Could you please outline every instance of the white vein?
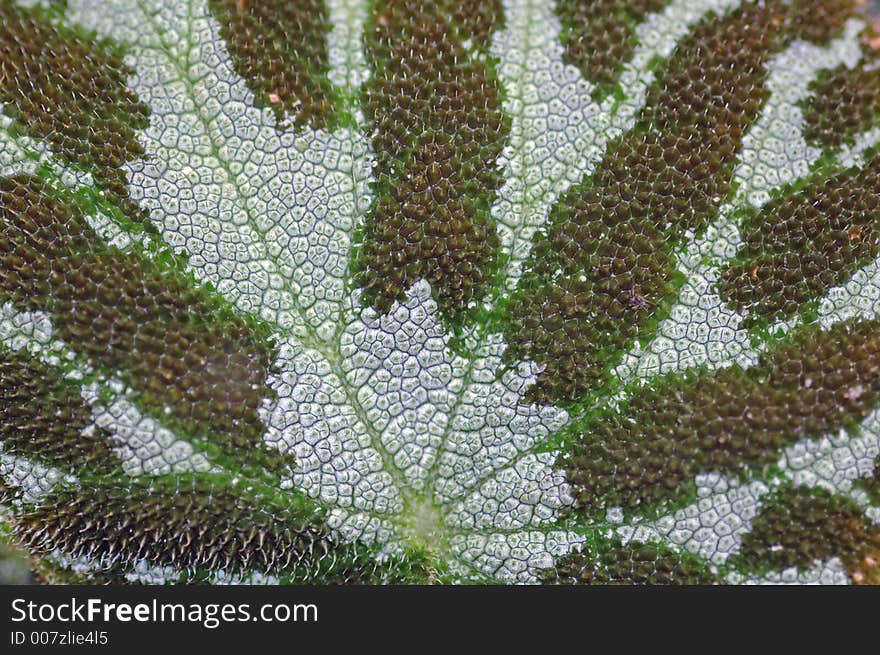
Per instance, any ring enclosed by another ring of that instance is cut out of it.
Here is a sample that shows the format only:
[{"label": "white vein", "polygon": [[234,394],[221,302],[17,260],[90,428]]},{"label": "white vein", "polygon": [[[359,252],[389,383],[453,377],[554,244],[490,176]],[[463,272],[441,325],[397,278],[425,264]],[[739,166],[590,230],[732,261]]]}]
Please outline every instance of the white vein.
[{"label": "white vein", "polygon": [[355,129],[279,131],[271,109],[255,109],[253,95],[234,71],[222,37],[204,1],[166,2],[159,0],[115,0],[111,2],[71,1],[70,17],[102,35],[130,43],[134,47],[126,60],[136,72],[127,83],[151,109],[150,125],[140,136],[148,157],[126,164],[132,197],[150,211],[150,217],[170,245],[188,257],[190,268],[200,279],[211,282],[244,312],[252,313],[287,331],[329,339],[334,334],[345,292],[352,233],[369,202],[370,157],[367,137]]},{"label": "white vein", "polygon": [[732,477],[713,472],[696,475],[697,501],[661,518],[643,521],[638,518],[627,522],[619,511],[612,512],[619,517],[611,522],[620,524],[613,529],[625,541],[664,541],[705,558],[716,564],[722,564],[739,550],[743,536],[749,532],[753,521],[759,514],[764,496],[783,484],[822,488],[832,493],[853,497],[867,512],[870,518],[878,516],[876,508],[872,508],[853,486],[853,482],[871,475],[880,452],[880,407],[864,418],[854,436],[842,429],[816,438],[805,438],[785,449],[776,464],[777,473],[766,480],[758,479],[743,483]]},{"label": "white vein", "polygon": [[[389,533],[405,529],[411,514],[424,502],[444,505],[488,475],[498,474],[495,484],[503,485],[523,516],[549,516],[546,508],[559,508],[567,501],[566,486],[552,468],[554,457],[544,455],[504,473],[508,463],[561,427],[567,419],[564,411],[522,403],[522,394],[534,381],[535,369],[528,365],[497,377],[503,343],[498,342],[473,363],[452,352],[426,282],[412,286],[405,301],[396,303],[387,314],[380,316],[372,309],[361,310],[355,296],[340,342],[343,381],[318,354],[291,343],[284,344],[279,362],[281,373],[270,380],[276,398],[265,404],[263,417],[269,428],[265,438],[268,444],[295,455],[299,464],[292,483],[323,502],[335,506],[335,520],[366,539],[380,541],[377,531]],[[448,432],[453,440],[442,453],[439,474],[426,489],[443,433]],[[389,468],[382,455],[371,444],[378,442],[394,468]],[[356,389],[356,406],[343,390]],[[356,407],[368,408],[361,416]]]},{"label": "white vein", "polygon": [[363,117],[357,100],[361,86],[369,79],[370,73],[363,47],[362,26],[366,24],[370,4],[369,0],[325,0],[329,16],[329,21],[332,26],[327,39],[328,58],[330,66],[329,79],[350,101],[352,111],[358,122],[362,122]]},{"label": "white vein", "polygon": [[821,150],[807,144],[803,132],[804,121],[801,103],[809,96],[809,85],[821,71],[841,65],[854,66],[861,57],[857,35],[862,26],[860,21],[852,20],[847,23],[844,35],[823,47],[799,40],[769,60],[766,86],[770,93],[761,114],[745,135],[739,162],[734,172],[735,199],[720,208],[719,219],[700,236],[692,239],[678,256],[678,268],[687,278],[668,317],[661,322],[657,334],[644,349],[637,344],[617,368],[617,375],[623,380],[644,379],[697,366],[713,369],[737,363],[745,367],[756,364],[759,350],[752,347],[748,331],[741,327],[744,316],[721,301],[716,288],[724,264],[736,254],[742,238],[734,214],[742,206],[761,207],[769,198],[769,192],[805,177],[821,154]]},{"label": "white vein", "polygon": [[131,476],[152,475],[187,472],[205,472],[215,469],[203,454],[195,452],[190,443],[180,439],[171,431],[154,418],[144,415],[130,399],[120,396],[107,403],[100,402],[100,387],[96,384],[88,384],[82,390],[83,399],[92,407],[93,425],[86,429],[101,428],[108,431],[117,444],[114,448],[126,474]]},{"label": "white vein", "polygon": [[[529,362],[502,368],[502,338],[488,333],[465,358],[452,352],[426,283],[417,283],[385,317],[360,309],[359,297],[346,289],[352,235],[370,203],[371,156],[368,138],[354,127],[331,132],[278,126],[271,111],[254,109],[252,94],[235,74],[219,32],[203,1],[119,0],[71,0],[68,14],[87,27],[131,45],[132,89],[151,106],[150,127],[140,135],[149,157],[127,165],[131,195],[146,208],[167,242],[188,258],[190,269],[246,311],[277,325],[281,347],[269,384],[275,393],[261,408],[268,444],[295,455],[300,466],[284,486],[299,488],[330,507],[328,522],[342,537],[382,543],[389,553],[409,542],[413,515],[432,517],[432,503],[449,536],[443,545],[451,567],[464,578],[534,581],[536,571],[583,542],[582,535],[545,528],[571,500],[564,477],[553,468],[556,454],[532,452],[568,420],[560,409],[532,407],[521,400],[539,370]],[[493,208],[507,261],[506,290],[516,283],[535,236],[561,192],[593,170],[608,142],[631,127],[644,102],[658,57],[666,57],[707,11],[734,8],[738,1],[674,0],[636,29],[639,44],[621,79],[625,101],[609,98],[599,107],[590,96],[592,86],[562,60],[558,22],[547,3],[530,0],[505,0],[505,26],[490,46],[506,91],[505,109],[513,120],[510,141],[499,159],[506,181]],[[733,205],[724,209],[722,220],[682,254],[679,266],[692,277],[680,304],[645,357],[636,351],[620,374],[643,377],[708,361],[717,366],[752,358],[738,328],[739,317],[722,308],[712,288],[717,270],[702,263],[710,255],[715,266],[734,253],[739,237],[729,218]],[[846,36],[825,49],[798,43],[771,62],[771,99],[747,138],[738,172],[739,202],[761,203],[767,190],[803,175],[817,155],[802,140],[799,101],[818,69],[856,61],[853,23]],[[695,505],[654,523],[618,526],[621,535],[652,534],[721,562],[736,549],[768,486],[760,481],[743,485],[712,474],[699,478],[701,496]],[[328,0],[330,77],[346,98],[357,122],[363,119],[353,102],[369,73],[360,40],[369,4],[358,0]],[[95,415],[134,452],[145,446],[140,429],[156,434],[161,427],[131,413],[123,400]],[[669,349],[663,338],[685,345],[670,362],[661,359]],[[175,468],[155,450],[151,466]],[[770,172],[757,165],[764,156],[776,163]],[[824,454],[798,472],[820,467]],[[846,154],[856,161],[864,147]]]},{"label": "white vein", "polygon": [[754,481],[743,484],[733,478],[727,478],[716,473],[697,475],[697,499],[694,503],[672,513],[651,521],[636,521],[615,529],[624,544],[631,541],[648,542],[661,541],[703,557],[715,564],[722,564],[741,547],[742,537],[750,531],[752,522],[760,512],[762,498],[772,488],[764,481]]},{"label": "white vein", "polygon": [[449,546],[457,561],[452,563],[452,570],[464,580],[479,582],[489,579],[513,583],[530,583],[536,581],[536,571],[552,567],[554,558],[570,553],[584,543],[585,539],[572,532],[562,531],[524,531],[511,534],[489,532],[485,534],[457,535],[451,538]]},{"label": "white vein", "polygon": [[494,35],[491,52],[498,60],[498,75],[505,89],[504,110],[511,119],[510,138],[499,159],[505,179],[492,210],[506,262],[504,289],[508,291],[515,287],[531,249],[535,234],[545,223],[552,207],[563,192],[594,170],[609,143],[633,125],[646,99],[647,91],[655,77],[653,64],[658,57],[665,59],[698,20],[710,10],[723,11],[738,6],[739,0],[674,0],[658,13],[648,15],[635,32],[639,44],[621,75],[620,85],[627,95],[620,105],[612,95],[599,104],[591,96],[594,88],[574,66],[563,62],[564,50],[560,40],[560,24],[551,4],[543,0],[504,0],[505,27]]},{"label": "white vein", "polygon": [[12,505],[29,504],[39,503],[43,498],[49,495],[56,486],[62,483],[69,487],[77,484],[76,478],[54,467],[50,467],[30,459],[20,458],[4,451],[0,443],[0,476],[6,484],[18,488],[20,496],[12,500]]},{"label": "white vein", "polygon": [[745,575],[738,572],[732,572],[726,577],[729,584],[749,585],[847,585],[850,581],[850,577],[840,559],[835,557],[828,560],[815,562],[811,568],[805,570],[793,567],[778,571],[771,571],[763,575]]},{"label": "white vein", "polygon": [[[92,368],[60,339],[55,338],[50,315],[45,313],[19,310],[11,303],[0,304],[0,344],[14,352],[24,349],[44,363],[56,368],[57,375],[77,380],[92,376],[97,381],[81,386],[81,397],[91,407],[93,423],[84,428],[84,432],[91,432],[97,427],[107,430],[114,443],[113,450],[119,456],[125,473],[132,475],[211,470],[211,466],[203,454],[196,453],[191,443],[178,438],[158,421],[142,414],[128,397],[132,392],[118,381],[97,376]],[[102,399],[105,394],[111,396],[109,403]]]},{"label": "white vein", "polygon": [[36,140],[22,133],[15,134],[15,121],[4,112],[2,103],[0,103],[0,177],[24,174],[33,174],[42,166],[48,164],[51,170],[63,184],[70,186],[82,185],[87,186],[92,185],[92,178],[90,174],[59,162],[52,155],[50,148],[45,142]]}]

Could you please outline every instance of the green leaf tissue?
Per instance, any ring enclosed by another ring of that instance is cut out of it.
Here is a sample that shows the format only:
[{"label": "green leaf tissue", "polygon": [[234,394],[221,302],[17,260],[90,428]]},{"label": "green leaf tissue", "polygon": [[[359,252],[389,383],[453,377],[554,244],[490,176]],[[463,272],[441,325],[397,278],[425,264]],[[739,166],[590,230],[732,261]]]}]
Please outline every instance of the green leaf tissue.
[{"label": "green leaf tissue", "polygon": [[26,552],[37,577],[47,583],[556,584],[880,583],[880,38],[858,0],[0,0],[0,542]]}]

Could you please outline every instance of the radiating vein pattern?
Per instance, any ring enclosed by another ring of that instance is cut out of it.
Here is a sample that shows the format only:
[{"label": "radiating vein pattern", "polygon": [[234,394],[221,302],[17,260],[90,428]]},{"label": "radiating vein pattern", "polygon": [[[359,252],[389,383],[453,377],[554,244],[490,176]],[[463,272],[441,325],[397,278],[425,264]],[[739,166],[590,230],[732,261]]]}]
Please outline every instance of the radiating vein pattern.
[{"label": "radiating vein pattern", "polygon": [[815,582],[868,584],[880,582],[880,225],[880,101],[875,33],[857,0],[268,0],[79,0],[0,2],[0,537],[28,551],[37,577],[47,583],[417,583],[684,584]]},{"label": "radiating vein pattern", "polygon": [[150,219],[170,246],[187,258],[194,276],[213,285],[241,309],[285,330],[319,330],[323,336],[334,331],[344,296],[352,232],[369,196],[370,165],[367,139],[352,128],[280,130],[272,108],[256,108],[254,94],[236,73],[218,26],[205,3],[195,0],[175,5],[158,1],[116,0],[99,13],[92,2],[71,2],[72,19],[108,38],[120,39],[131,45],[128,56],[135,68],[127,83],[151,109],[150,127],[139,134],[147,156],[126,166],[130,193],[150,214]]},{"label": "radiating vein pattern", "polygon": [[90,361],[111,372],[123,370],[149,407],[166,408],[194,432],[210,435],[232,449],[257,445],[262,431],[257,411],[265,392],[261,387],[271,358],[268,347],[241,319],[221,317],[221,307],[189,283],[183,276],[144,257],[103,246],[77,208],[54,195],[44,182],[30,175],[0,179],[0,214],[4,218],[0,232],[0,297],[22,306],[51,312],[61,338],[76,345]]},{"label": "radiating vein pattern", "polygon": [[735,307],[748,310],[751,318],[767,317],[776,319],[792,317],[805,304],[845,281],[859,268],[872,260],[880,249],[880,239],[877,234],[880,202],[880,158],[873,156],[862,168],[824,177],[773,200],[758,211],[751,212],[742,222],[743,242],[736,257],[726,268],[720,285],[721,297]]},{"label": "radiating vein pattern", "polygon": [[[822,46],[797,39],[769,60],[766,84],[769,95],[760,116],[743,136],[743,147],[733,175],[734,196],[721,206],[718,219],[702,233],[693,235],[676,254],[678,273],[685,278],[675,302],[648,344],[636,342],[615,371],[615,375],[627,380],[644,379],[660,373],[679,372],[695,366],[721,367],[736,363],[747,367],[755,363],[762,346],[753,339],[743,311],[724,303],[718,292],[719,281],[727,264],[736,254],[742,240],[740,221],[747,215],[768,203],[774,195],[803,183],[817,165],[844,170],[849,167],[861,165],[864,155],[878,137],[869,130],[859,134],[853,143],[827,153],[807,142],[802,107],[811,95],[810,85],[826,71],[842,65],[853,67],[860,61],[860,47],[856,37],[861,29],[859,22],[849,21],[841,34]],[[835,288],[836,320],[842,320],[849,302]]]},{"label": "radiating vein pattern", "polygon": [[618,353],[662,314],[673,293],[675,263],[671,249],[688,231],[699,232],[716,216],[721,203],[730,194],[730,181],[745,130],[757,119],[768,94],[764,86],[767,58],[791,39],[816,30],[811,19],[781,2],[746,4],[725,16],[709,15],[677,49],[648,93],[647,103],[635,128],[611,146],[594,174],[569,190],[552,211],[546,238],[537,240],[530,269],[521,282],[519,296],[513,303],[506,332],[514,355],[530,357],[546,366],[532,396],[544,400],[576,400],[605,376]]},{"label": "radiating vein pattern", "polygon": [[838,428],[855,426],[876,406],[880,389],[880,344],[877,321],[840,324],[827,332],[811,327],[749,369],[733,366],[713,373],[676,376],[635,393],[624,411],[611,410],[608,416],[590,422],[581,429],[566,464],[579,505],[586,508],[624,506],[632,508],[655,505],[687,495],[689,482],[699,473],[715,471],[737,475],[759,470],[775,462],[784,448],[803,438],[817,438]]}]

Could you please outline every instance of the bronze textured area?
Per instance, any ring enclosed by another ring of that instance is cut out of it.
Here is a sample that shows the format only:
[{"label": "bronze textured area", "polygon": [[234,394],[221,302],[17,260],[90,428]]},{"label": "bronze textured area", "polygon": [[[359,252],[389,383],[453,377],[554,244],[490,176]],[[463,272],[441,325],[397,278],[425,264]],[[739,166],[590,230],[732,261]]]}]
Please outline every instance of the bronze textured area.
[{"label": "bronze textured area", "polygon": [[792,0],[790,14],[793,18],[794,37],[817,43],[823,43],[840,34],[844,27],[847,20],[856,15],[865,0]]},{"label": "bronze textured area", "polygon": [[672,295],[675,266],[672,249],[688,230],[700,231],[713,219],[730,190],[730,181],[744,132],[757,117],[768,94],[764,86],[767,59],[797,34],[797,23],[785,2],[748,3],[726,16],[711,15],[700,22],[659,73],[636,127],[611,147],[594,174],[565,193],[551,212],[547,234],[536,243],[530,263],[508,312],[507,338],[510,358],[530,358],[546,367],[530,391],[533,399],[543,402],[575,401],[606,376],[615,356],[661,316]]},{"label": "bronze textured area", "polygon": [[747,370],[734,366],[710,373],[689,373],[637,391],[625,408],[588,421],[579,429],[569,455],[563,456],[561,464],[566,468],[578,504],[587,514],[603,507],[622,506],[633,509],[659,505],[665,501],[680,499],[688,493],[688,483],[699,473],[714,471],[729,475],[759,472],[776,462],[784,448],[804,438],[817,438],[837,429],[854,427],[876,407],[880,397],[880,321],[842,323],[825,332],[811,326],[771,354],[764,355],[758,365]]},{"label": "bronze textured area", "polygon": [[860,508],[847,499],[832,495],[821,489],[794,488],[788,487],[766,499],[764,507],[753,523],[750,532],[744,536],[740,553],[736,556],[735,563],[757,569],[767,568],[779,570],[791,567],[806,569],[819,562],[835,557],[839,557],[855,582],[861,584],[870,583],[870,575],[877,579],[876,555],[880,550],[880,531],[865,518]]},{"label": "bronze textured area", "polygon": [[486,50],[491,32],[500,19],[500,1],[488,0],[463,3],[451,1],[393,0],[375,2],[366,41],[375,73],[364,94],[365,109],[371,125],[377,161],[374,205],[366,218],[362,247],[357,259],[358,280],[371,304],[384,311],[421,277],[428,280],[441,309],[451,317],[459,316],[485,293],[496,263],[499,242],[488,210],[501,179],[496,164],[509,131],[509,121],[502,113],[500,87],[490,62],[470,54],[472,49]]},{"label": "bronze textured area", "polygon": [[22,497],[21,489],[19,487],[9,484],[4,479],[0,479],[0,503],[5,504],[16,502]]},{"label": "bronze textured area", "polygon": [[862,169],[846,171],[817,181],[773,200],[759,210],[748,215],[742,222],[743,245],[724,271],[719,287],[722,299],[737,308],[749,310],[751,320],[760,317],[779,319],[795,315],[804,304],[818,297],[831,288],[844,282],[860,267],[872,260],[880,250],[878,211],[880,207],[880,157],[874,156]]},{"label": "bronze textured area", "polygon": [[228,47],[234,68],[255,94],[257,105],[271,108],[279,121],[291,116],[295,124],[323,127],[332,119],[334,98],[328,78],[327,34],[329,27],[326,7],[323,0],[210,0],[210,8],[220,25],[220,32]]},{"label": "bronze textured area", "polygon": [[222,316],[207,295],[176,271],[137,254],[102,246],[77,209],[55,196],[39,179],[27,175],[0,179],[0,296],[29,308],[50,311],[59,337],[71,344],[91,362],[110,372],[128,371],[131,383],[149,406],[159,409],[166,407],[192,432],[209,435],[232,451],[261,444],[263,426],[257,414],[260,403],[268,394],[265,384],[272,349],[240,319]]},{"label": "bronze textured area", "polygon": [[861,480],[857,483],[864,487],[870,498],[875,502],[880,504],[880,455],[874,461],[874,466],[872,474],[865,479]]},{"label": "bronze textured area", "polygon": [[658,11],[666,4],[666,0],[557,0],[556,9],[563,26],[563,41],[566,48],[566,59],[580,68],[587,79],[606,85],[612,84],[616,79],[623,65],[631,56],[636,44],[635,27],[646,14]]},{"label": "bronze textured area", "polygon": [[184,572],[206,571],[296,573],[303,568],[316,577],[321,571],[350,583],[369,575],[355,557],[346,557],[348,547],[334,547],[312,511],[277,507],[266,499],[251,498],[198,480],[186,482],[155,479],[150,483],[136,483],[129,488],[95,485],[87,489],[61,491],[47,499],[46,503],[18,517],[15,526],[16,537],[33,553],[42,554],[57,549],[68,556],[89,558],[94,561],[128,565],[142,560],[153,564],[173,566]]},{"label": "bronze textured area", "polygon": [[0,397],[4,398],[0,412],[0,442],[3,452],[22,457],[33,457],[52,466],[73,472],[82,469],[103,474],[120,473],[120,461],[113,451],[111,436],[102,429],[92,425],[92,411],[82,398],[77,388],[60,378],[60,374],[24,351],[12,352],[0,350]]},{"label": "bronze textured area", "polygon": [[804,111],[807,138],[824,146],[837,147],[855,135],[877,123],[880,113],[880,59],[867,47],[865,57],[853,68],[840,66],[821,75],[811,87],[811,94]]},{"label": "bronze textured area", "polygon": [[98,183],[104,186],[115,201],[121,204],[132,218],[139,219],[143,213],[128,197],[126,176],[120,166],[145,155],[136,137],[136,130],[148,127],[148,109],[125,84],[131,72],[124,64],[121,56],[107,47],[88,41],[65,29],[55,27],[38,14],[3,3],[0,7],[0,101],[19,129],[30,136],[47,141],[53,150],[73,164],[92,173]]},{"label": "bronze textured area", "polygon": [[876,81],[880,35],[856,0],[158,0],[0,0],[0,359],[0,539],[26,552],[36,579],[53,584],[395,584],[698,585],[789,582],[880,582],[880,283],[880,149]]},{"label": "bronze textured area", "polygon": [[[578,66],[586,78],[606,86],[615,82],[625,62],[629,60],[636,45],[635,28],[647,14],[660,11],[667,4],[667,0],[556,0],[556,9],[563,26],[563,39],[567,60]],[[796,37],[816,42],[824,42],[838,34],[859,3],[853,0],[816,2],[812,0],[796,0],[791,7],[791,16],[795,17],[794,33]]]},{"label": "bronze textured area", "polygon": [[541,577],[545,583],[580,585],[703,585],[720,582],[701,560],[686,553],[678,553],[668,548],[635,542],[623,545],[618,541],[600,547],[600,552],[592,554],[585,551],[571,554],[558,558],[553,568],[542,572]]}]

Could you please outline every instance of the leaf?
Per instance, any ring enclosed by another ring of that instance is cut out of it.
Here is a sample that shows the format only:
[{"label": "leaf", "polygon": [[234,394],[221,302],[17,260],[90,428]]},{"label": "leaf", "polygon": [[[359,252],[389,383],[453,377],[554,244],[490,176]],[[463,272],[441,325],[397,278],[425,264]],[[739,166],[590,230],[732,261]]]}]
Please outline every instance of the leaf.
[{"label": "leaf", "polygon": [[134,0],[4,3],[0,33],[0,469],[5,541],[25,547],[45,581],[377,583],[537,582],[687,584],[780,580],[871,581],[879,509],[870,489],[880,448],[877,407],[878,273],[875,217],[879,102],[873,36],[853,2],[483,0],[479,2]]}]

